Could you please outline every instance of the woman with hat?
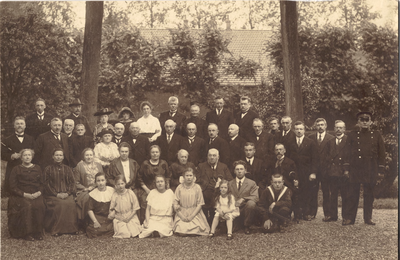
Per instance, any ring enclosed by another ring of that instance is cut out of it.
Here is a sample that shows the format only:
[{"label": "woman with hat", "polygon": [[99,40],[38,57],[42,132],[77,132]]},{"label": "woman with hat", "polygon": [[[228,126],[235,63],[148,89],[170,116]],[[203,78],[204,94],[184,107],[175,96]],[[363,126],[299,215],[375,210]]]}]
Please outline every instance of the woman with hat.
[{"label": "woman with hat", "polygon": [[105,108],[101,110],[96,112],[94,115],[95,116],[99,116],[100,118],[100,123],[96,125],[93,133],[95,142],[99,144],[100,140],[97,136],[103,129],[106,129],[114,131],[114,127],[110,124],[108,123],[109,115],[114,112],[112,111],[111,111],[107,108]]},{"label": "woman with hat", "polygon": [[123,124],[125,128],[125,130],[123,136],[127,136],[129,133],[130,124],[133,122],[135,117],[133,112],[132,111],[129,107],[123,107],[119,113],[117,118],[121,120],[119,122]]},{"label": "woman with hat", "polygon": [[150,143],[154,143],[156,140],[161,134],[161,126],[158,118],[155,117],[151,115],[151,114],[153,107],[150,102],[146,101],[145,101],[140,104],[140,108],[143,114],[143,116],[137,120],[138,125],[139,123],[140,129],[140,133],[146,137],[148,138]]},{"label": "woman with hat", "polygon": [[94,149],[94,161],[99,163],[103,166],[105,174],[106,173],[108,172],[108,168],[112,160],[119,158],[120,154],[119,155],[118,147],[115,143],[111,142],[113,135],[114,134],[112,130],[107,129],[103,129],[100,133],[97,134],[97,137],[99,137],[101,141],[100,143],[96,144],[95,148]]}]

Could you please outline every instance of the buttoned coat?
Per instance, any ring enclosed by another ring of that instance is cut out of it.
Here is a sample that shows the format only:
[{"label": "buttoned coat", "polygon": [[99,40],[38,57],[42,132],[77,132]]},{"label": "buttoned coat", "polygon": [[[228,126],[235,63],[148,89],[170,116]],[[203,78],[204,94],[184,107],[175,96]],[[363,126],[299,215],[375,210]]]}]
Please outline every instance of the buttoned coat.
[{"label": "buttoned coat", "polygon": [[121,142],[125,142],[129,144],[130,145],[132,150],[129,155],[129,158],[134,159],[140,166],[146,160],[150,159],[150,144],[148,138],[145,137],[139,134],[136,138],[136,142],[134,143],[131,135],[129,135],[122,138]]},{"label": "buttoned coat", "polygon": [[177,161],[177,154],[180,149],[181,149],[182,145],[182,136],[178,135],[179,134],[174,133],[169,143],[168,144],[167,138],[167,134],[163,134],[157,138],[156,143],[161,148],[161,152],[160,159],[166,160],[170,166],[172,163]]},{"label": "buttoned coat", "polygon": [[92,137],[84,135],[83,136],[79,136],[75,134],[70,137],[68,141],[69,141],[70,159],[70,165],[73,169],[83,158],[82,157],[82,151],[86,148],[94,148],[94,142]]},{"label": "buttoned coat", "polygon": [[[107,179],[107,183],[113,187],[115,186],[115,180],[117,176],[121,175],[125,176],[122,163],[120,158],[116,158],[118,159],[114,159],[110,164],[110,167],[106,177]],[[139,187],[140,182],[139,178],[139,165],[135,160],[128,158],[129,160],[130,182],[126,183],[126,188],[134,189]]]},{"label": "buttoned coat", "polygon": [[65,165],[69,165],[70,158],[69,155],[70,155],[68,139],[67,135],[63,133],[60,133],[61,142],[57,140],[51,131],[49,131],[40,135],[39,135],[36,141],[35,156],[38,162],[42,169],[45,169],[49,165],[54,163],[53,157],[53,153],[54,149],[58,148],[62,148],[64,152],[64,158],[63,162]]},{"label": "buttoned coat", "polygon": [[289,145],[291,153],[287,155],[295,162],[297,170],[299,180],[303,183],[307,180],[310,174],[315,173],[316,175],[317,167],[317,154],[318,150],[314,141],[306,137],[305,136],[299,148],[294,138],[293,143]]},{"label": "buttoned coat", "polygon": [[219,162],[218,162],[215,170],[213,170],[208,162],[203,162],[198,165],[198,177],[197,182],[201,187],[203,191],[207,189],[211,189],[214,190],[218,178],[228,180],[232,180],[232,176],[226,164]]},{"label": "buttoned coat", "polygon": [[51,130],[50,125],[51,119],[55,117],[50,113],[44,112],[43,116],[43,120],[38,119],[38,115],[36,112],[27,116],[25,122],[26,120],[26,126],[25,133],[31,136],[36,140],[37,137],[41,134]]},{"label": "buttoned coat", "polygon": [[255,144],[256,151],[255,156],[263,160],[268,158],[274,156],[274,144],[275,146],[274,140],[274,136],[266,131],[265,130],[258,136],[258,140],[257,141],[257,136],[254,130],[253,130],[247,134],[246,139],[249,142],[251,142]]},{"label": "buttoned coat", "polygon": [[326,168],[324,167],[322,162],[326,160],[324,157],[326,153],[325,151],[326,149],[327,144],[330,140],[334,138],[334,136],[327,133],[326,133],[324,138],[320,144],[318,144],[318,135],[319,133],[318,132],[308,136],[308,138],[312,139],[317,145],[316,146],[318,151],[317,156],[317,175],[319,178],[326,175]]},{"label": "buttoned coat", "polygon": [[183,137],[182,144],[181,149],[182,149],[186,150],[189,154],[189,156],[188,161],[193,163],[196,166],[200,163],[205,161],[206,157],[206,144],[204,140],[202,138],[195,136],[194,140],[190,145],[188,137],[184,138]]},{"label": "buttoned coat", "polygon": [[159,119],[162,130],[162,134],[165,134],[165,130],[164,125],[165,127],[165,122],[170,119],[172,120],[176,123],[176,127],[174,132],[177,134],[182,135],[182,131],[183,123],[186,119],[186,116],[183,114],[177,111],[172,118],[170,115],[170,111],[165,111],[160,114]]},{"label": "buttoned coat", "polygon": [[63,121],[63,125],[65,121],[65,119],[71,119],[73,120],[75,124],[73,125],[77,126],[78,124],[82,124],[84,125],[86,130],[85,135],[93,137],[93,133],[88,121],[88,119],[83,115],[82,114],[77,117],[72,114],[74,113],[71,113],[71,114],[64,118]]},{"label": "buttoned coat", "polygon": [[226,140],[229,140],[228,131],[228,129],[229,125],[234,123],[233,113],[229,111],[224,108],[221,112],[221,114],[217,115],[216,109],[207,112],[206,116],[206,120],[208,124],[214,123],[218,126],[219,134],[220,137]]},{"label": "buttoned coat", "polygon": [[182,136],[186,137],[188,136],[187,131],[187,124],[192,123],[193,123],[196,125],[197,133],[196,131],[196,136],[197,136],[204,139],[208,137],[208,134],[207,129],[208,125],[206,121],[203,119],[199,117],[189,117],[183,122],[182,129]]},{"label": "buttoned coat", "polygon": [[236,203],[239,199],[243,198],[245,200],[239,205],[235,205],[239,207],[244,205],[245,204],[250,200],[255,202],[256,204],[259,200],[258,187],[256,183],[253,180],[246,178],[245,179],[241,185],[241,187],[239,191],[237,186],[236,179],[236,178],[233,178],[228,184],[233,196],[235,197],[235,199]]},{"label": "buttoned coat", "polygon": [[209,150],[213,148],[217,149],[219,152],[219,161],[223,163],[228,165],[230,162],[230,150],[229,145],[226,140],[218,136],[210,143],[210,139],[209,137],[206,141],[206,152],[207,154]]},{"label": "buttoned coat", "polygon": [[344,163],[347,152],[346,146],[348,136],[344,134],[341,141],[337,146],[336,142],[336,138],[329,140],[326,146],[326,149],[324,149],[324,152],[323,159],[324,157],[323,166],[326,170],[325,172],[326,176],[334,176],[339,177],[343,176],[344,170]]},{"label": "buttoned coat", "polygon": [[242,113],[241,111],[235,114],[234,119],[235,124],[239,126],[239,135],[245,138],[247,134],[254,130],[253,127],[253,121],[254,119],[259,117],[257,113],[250,109],[247,113],[243,118],[241,117]]}]

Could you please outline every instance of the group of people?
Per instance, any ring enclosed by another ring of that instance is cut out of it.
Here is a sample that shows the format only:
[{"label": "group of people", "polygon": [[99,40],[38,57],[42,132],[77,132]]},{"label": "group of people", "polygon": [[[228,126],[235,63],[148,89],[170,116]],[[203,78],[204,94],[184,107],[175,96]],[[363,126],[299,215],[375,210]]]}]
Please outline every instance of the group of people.
[{"label": "group of people", "polygon": [[43,240],[43,230],[54,236],[65,234],[78,234],[83,231],[91,238],[102,236],[112,236],[116,238],[170,236],[174,233],[183,236],[203,235],[214,237],[218,223],[226,223],[228,240],[234,239],[232,233],[242,227],[245,234],[251,234],[251,225],[261,225],[266,232],[278,232],[281,227],[300,220],[312,221],[316,217],[318,206],[318,189],[322,186],[324,222],[338,221],[338,193],[342,198],[342,226],[355,224],[361,183],[363,187],[364,205],[364,222],[369,225],[376,225],[372,221],[373,189],[378,178],[382,178],[385,159],[385,149],[382,137],[378,131],[371,130],[372,116],[370,112],[357,113],[358,123],[355,130],[346,135],[346,127],[344,121],[336,120],[334,128],[335,137],[326,132],[327,126],[326,119],[318,118],[315,122],[316,133],[305,137],[305,123],[296,121],[292,129],[292,120],[288,115],[281,118],[271,117],[268,122],[270,130],[264,129],[264,123],[251,108],[251,99],[246,96],[240,97],[240,112],[234,115],[224,107],[224,98],[215,97],[215,108],[206,114],[205,120],[200,117],[200,107],[195,104],[190,107],[190,117],[178,112],[179,99],[173,96],[168,99],[170,110],[160,114],[159,118],[152,116],[152,105],[146,101],[139,104],[143,116],[137,119],[129,107],[122,108],[118,115],[119,122],[109,122],[109,115],[114,112],[106,108],[96,112],[100,122],[92,130],[86,117],[81,114],[82,104],[78,98],[70,104],[71,114],[62,120],[45,112],[46,105],[42,98],[35,102],[36,112],[26,117],[16,116],[14,123],[15,133],[2,141],[2,160],[8,161],[4,188],[10,195],[8,206],[8,223],[11,237],[33,240]]}]

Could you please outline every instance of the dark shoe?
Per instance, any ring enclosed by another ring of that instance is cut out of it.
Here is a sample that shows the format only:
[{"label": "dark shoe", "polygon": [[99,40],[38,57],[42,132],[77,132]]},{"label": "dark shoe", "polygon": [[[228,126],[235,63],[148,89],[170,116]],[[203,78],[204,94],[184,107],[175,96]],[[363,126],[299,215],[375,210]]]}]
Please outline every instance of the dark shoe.
[{"label": "dark shoe", "polygon": [[34,241],[35,239],[30,235],[28,235],[24,237],[24,240],[29,241]]},{"label": "dark shoe", "polygon": [[232,234],[228,234],[227,236],[227,240],[232,240],[233,239],[233,235]]},{"label": "dark shoe", "polygon": [[355,223],[353,221],[346,219],[344,219],[342,223],[343,226],[349,225],[353,225]]},{"label": "dark shoe", "polygon": [[248,235],[250,234],[250,230],[249,227],[245,227],[244,232],[247,236]]},{"label": "dark shoe", "polygon": [[370,225],[375,225],[377,224],[371,221],[373,220],[365,220],[365,222],[364,220],[365,224]]},{"label": "dark shoe", "polygon": [[214,238],[215,237],[214,233],[209,233],[208,238]]},{"label": "dark shoe", "polygon": [[321,220],[324,222],[330,222],[331,221],[331,217],[330,216],[326,216]]}]

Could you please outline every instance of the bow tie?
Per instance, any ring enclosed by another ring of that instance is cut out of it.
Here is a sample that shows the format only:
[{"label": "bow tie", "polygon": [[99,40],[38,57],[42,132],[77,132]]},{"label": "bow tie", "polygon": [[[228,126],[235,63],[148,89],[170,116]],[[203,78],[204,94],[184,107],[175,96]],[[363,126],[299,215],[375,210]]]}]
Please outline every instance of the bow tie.
[{"label": "bow tie", "polygon": [[23,138],[24,136],[24,134],[21,135],[17,134],[15,135],[18,137],[19,137]]}]

